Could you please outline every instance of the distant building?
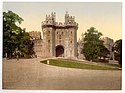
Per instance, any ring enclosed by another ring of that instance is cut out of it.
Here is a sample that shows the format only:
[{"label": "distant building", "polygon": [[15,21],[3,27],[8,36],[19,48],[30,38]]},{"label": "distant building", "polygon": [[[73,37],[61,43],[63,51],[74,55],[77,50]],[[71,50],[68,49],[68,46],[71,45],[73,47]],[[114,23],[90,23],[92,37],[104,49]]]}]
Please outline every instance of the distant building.
[{"label": "distant building", "polygon": [[41,39],[41,32],[39,31],[31,31],[29,32],[28,32],[30,36],[31,36],[33,40],[37,39]]},{"label": "distant building", "polygon": [[104,41],[103,43],[106,48],[110,51],[110,56],[109,54],[110,59],[113,58],[112,48],[114,43],[114,40],[108,37],[105,37],[101,39]]},{"label": "distant building", "polygon": [[[103,43],[105,47],[109,50],[110,54],[107,56],[111,59],[113,59],[114,55],[112,51],[112,48],[114,43],[113,39],[112,39],[108,37],[103,37],[105,38],[100,39],[104,41]],[[84,41],[79,39],[78,42],[78,58],[81,59],[85,59],[85,58],[84,54],[81,54],[82,50],[84,47]]]},{"label": "distant building", "polygon": [[80,59],[85,59],[85,56],[81,53],[84,46],[84,44],[83,40],[80,40],[79,38],[77,45],[78,43],[78,54],[77,58]]},{"label": "distant building", "polygon": [[41,33],[37,32],[29,32],[30,36],[34,39],[32,39],[34,43],[34,49],[37,56],[42,57],[47,57],[45,58],[52,57],[61,57],[72,58],[76,58],[77,56],[77,35],[78,23],[75,22],[75,17],[73,16],[69,16],[68,12],[66,12],[65,17],[65,21],[64,23],[60,22],[56,22],[56,15],[55,11],[54,14],[52,11],[51,15],[46,15],[46,17],[45,21],[42,22],[42,26],[43,38],[41,38]]}]

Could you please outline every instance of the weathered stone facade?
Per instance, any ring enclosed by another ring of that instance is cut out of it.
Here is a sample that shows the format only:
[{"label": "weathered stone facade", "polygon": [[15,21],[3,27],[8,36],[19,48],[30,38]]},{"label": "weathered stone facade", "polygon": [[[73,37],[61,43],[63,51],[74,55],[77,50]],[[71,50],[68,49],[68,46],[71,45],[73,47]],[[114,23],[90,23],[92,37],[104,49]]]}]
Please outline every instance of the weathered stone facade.
[{"label": "weathered stone facade", "polygon": [[77,56],[77,35],[78,23],[75,22],[75,17],[73,16],[69,16],[68,12],[66,12],[65,17],[65,21],[64,23],[60,22],[56,22],[56,15],[55,11],[54,14],[52,11],[51,15],[46,15],[46,20],[42,22],[42,25],[43,39],[35,39],[33,40],[34,44],[34,49],[37,56],[42,57],[47,57],[45,58],[54,57],[59,57],[72,58],[76,58]]},{"label": "weathered stone facade", "polygon": [[108,37],[105,37],[101,39],[105,42],[103,42],[104,46],[108,49],[110,53],[109,57],[110,59],[114,58],[114,53],[112,52],[112,48],[114,44],[114,40]]},{"label": "weathered stone facade", "polygon": [[32,31],[27,33],[29,33],[29,34],[32,38],[31,37],[32,40],[37,39],[41,39],[41,32],[39,31]]},{"label": "weathered stone facade", "polygon": [[78,45],[78,54],[77,58],[80,59],[85,59],[85,56],[81,53],[84,46],[84,41],[79,39],[77,45],[78,43],[77,47]]}]

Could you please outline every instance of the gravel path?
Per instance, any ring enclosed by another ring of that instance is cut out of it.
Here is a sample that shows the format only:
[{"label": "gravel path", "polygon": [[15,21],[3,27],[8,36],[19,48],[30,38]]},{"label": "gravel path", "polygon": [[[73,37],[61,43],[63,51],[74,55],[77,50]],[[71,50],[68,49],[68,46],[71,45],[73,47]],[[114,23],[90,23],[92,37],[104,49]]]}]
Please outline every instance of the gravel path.
[{"label": "gravel path", "polygon": [[33,58],[35,59],[21,59],[18,61],[15,59],[9,60],[3,59],[3,89],[21,89],[44,90],[96,90],[117,90],[121,89],[121,80],[122,74],[121,70],[91,70],[79,69],[67,68],[52,66],[40,63],[39,61],[43,59],[37,58]]}]

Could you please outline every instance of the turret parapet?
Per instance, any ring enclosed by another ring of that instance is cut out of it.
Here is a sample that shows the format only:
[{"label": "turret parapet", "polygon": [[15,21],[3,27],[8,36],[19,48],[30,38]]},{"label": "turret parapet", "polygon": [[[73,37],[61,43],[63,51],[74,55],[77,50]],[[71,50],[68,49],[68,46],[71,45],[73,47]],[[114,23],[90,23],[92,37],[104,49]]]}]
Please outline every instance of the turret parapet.
[{"label": "turret parapet", "polygon": [[29,33],[28,31],[30,38],[31,36],[31,40],[36,40],[37,38],[37,40],[40,39],[41,39],[41,32],[39,31],[30,31]]},{"label": "turret parapet", "polygon": [[48,15],[46,15],[46,20],[42,22],[42,25],[54,25],[56,21],[56,13],[54,12],[52,12],[50,16],[50,14]]},{"label": "turret parapet", "polygon": [[75,22],[75,16],[69,16],[68,12],[66,10],[65,18],[65,22],[64,23],[60,22],[56,22],[56,13],[54,12],[51,13],[51,15],[46,15],[46,20],[42,22],[42,27],[47,26],[56,26],[60,27],[58,26],[62,27],[71,26],[78,27],[78,23]]},{"label": "turret parapet", "polygon": [[66,12],[65,17],[65,24],[69,24],[67,25],[71,24],[75,24],[74,23],[76,24],[75,19],[75,16],[69,16],[68,12]]}]

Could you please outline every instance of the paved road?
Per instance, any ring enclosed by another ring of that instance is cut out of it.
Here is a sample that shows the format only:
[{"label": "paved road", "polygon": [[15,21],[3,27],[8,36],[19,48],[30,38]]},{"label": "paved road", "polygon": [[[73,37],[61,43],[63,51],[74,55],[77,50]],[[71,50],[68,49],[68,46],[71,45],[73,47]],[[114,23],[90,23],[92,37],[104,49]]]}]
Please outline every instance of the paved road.
[{"label": "paved road", "polygon": [[42,59],[37,58],[34,59],[21,59],[18,61],[15,60],[17,59],[7,60],[3,59],[3,89],[23,89],[42,90],[82,90],[105,90],[106,89],[111,90],[113,89],[117,90],[121,89],[121,71],[119,70],[85,70],[81,69],[65,68],[61,67],[51,66],[44,64],[43,64],[38,61]]}]

